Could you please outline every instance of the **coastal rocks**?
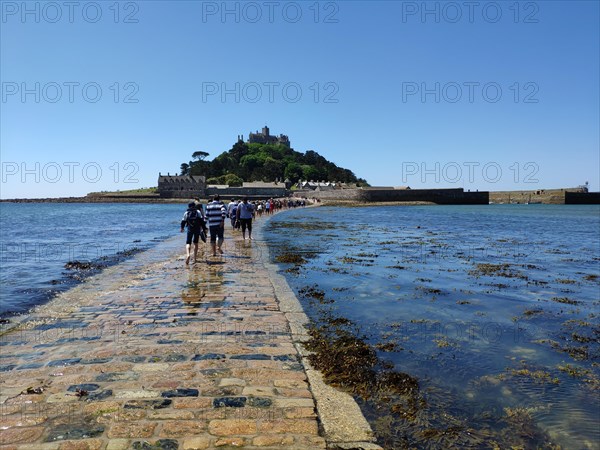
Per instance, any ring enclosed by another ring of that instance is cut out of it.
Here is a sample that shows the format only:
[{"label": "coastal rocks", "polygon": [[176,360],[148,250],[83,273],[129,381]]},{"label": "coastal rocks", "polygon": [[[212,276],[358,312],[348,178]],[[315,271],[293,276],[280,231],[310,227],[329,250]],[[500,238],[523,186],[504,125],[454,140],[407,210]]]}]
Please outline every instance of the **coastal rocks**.
[{"label": "coastal rocks", "polygon": [[105,267],[105,266],[99,264],[95,264],[90,262],[76,261],[71,261],[64,264],[64,268],[68,270],[76,270],[80,271],[95,270],[99,270]]}]

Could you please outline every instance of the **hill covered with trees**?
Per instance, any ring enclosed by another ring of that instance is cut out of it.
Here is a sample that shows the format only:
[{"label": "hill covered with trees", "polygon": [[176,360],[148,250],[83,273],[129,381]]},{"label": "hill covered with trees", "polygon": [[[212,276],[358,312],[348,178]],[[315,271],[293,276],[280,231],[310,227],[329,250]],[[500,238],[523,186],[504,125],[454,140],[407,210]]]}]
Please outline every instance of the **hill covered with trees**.
[{"label": "hill covered with trees", "polygon": [[360,186],[368,186],[366,180],[356,177],[352,171],[339,167],[314,151],[310,150],[302,153],[280,144],[269,144],[249,143],[238,141],[230,150],[222,153],[209,162],[206,158],[210,155],[206,152],[198,151],[192,154],[193,161],[181,164],[181,175],[205,175],[209,184],[228,184],[232,186],[241,186],[243,181],[271,181],[288,179],[295,183],[300,180],[329,181],[337,181],[356,184]]}]

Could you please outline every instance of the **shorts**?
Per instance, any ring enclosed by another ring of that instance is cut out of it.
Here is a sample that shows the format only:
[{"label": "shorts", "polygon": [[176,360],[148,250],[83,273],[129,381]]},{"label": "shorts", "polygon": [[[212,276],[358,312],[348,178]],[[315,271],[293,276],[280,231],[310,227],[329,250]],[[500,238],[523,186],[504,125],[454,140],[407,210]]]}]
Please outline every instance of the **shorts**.
[{"label": "shorts", "polygon": [[252,230],[252,219],[250,218],[248,219],[240,219],[242,232],[245,233],[247,227],[250,234]]},{"label": "shorts", "polygon": [[221,227],[221,225],[217,225],[215,226],[211,226],[209,227],[210,231],[210,242],[215,244],[218,236],[220,242],[224,240],[224,227]]},{"label": "shorts", "polygon": [[190,244],[193,242],[194,244],[198,244],[200,236],[200,228],[196,229],[190,229],[188,228],[186,240],[186,244]]}]

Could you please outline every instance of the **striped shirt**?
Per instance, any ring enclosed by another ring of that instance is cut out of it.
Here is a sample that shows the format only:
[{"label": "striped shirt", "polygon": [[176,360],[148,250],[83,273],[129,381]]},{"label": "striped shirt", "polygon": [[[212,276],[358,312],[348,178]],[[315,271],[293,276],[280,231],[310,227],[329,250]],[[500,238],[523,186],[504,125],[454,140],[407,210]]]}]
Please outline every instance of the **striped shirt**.
[{"label": "striped shirt", "polygon": [[222,202],[212,201],[207,205],[206,210],[206,216],[208,223],[208,227],[220,226],[221,222],[225,220],[227,212],[225,205]]}]

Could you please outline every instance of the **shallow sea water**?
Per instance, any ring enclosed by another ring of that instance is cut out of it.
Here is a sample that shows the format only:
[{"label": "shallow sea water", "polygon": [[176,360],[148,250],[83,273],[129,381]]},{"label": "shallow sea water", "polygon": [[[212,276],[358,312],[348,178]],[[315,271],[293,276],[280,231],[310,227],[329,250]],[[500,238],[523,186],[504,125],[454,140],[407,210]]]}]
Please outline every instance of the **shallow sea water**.
[{"label": "shallow sea water", "polygon": [[[109,204],[47,203],[0,203],[0,260],[2,269],[0,273],[0,318],[25,313],[32,307],[44,303],[59,293],[68,290],[88,276],[98,273],[104,268],[123,262],[132,254],[152,248],[168,237],[179,233],[179,223],[187,206],[179,204],[136,204],[114,203]],[[75,261],[92,264],[87,270],[67,269],[64,264]]]},{"label": "shallow sea water", "polygon": [[[525,448],[551,448],[555,445],[571,449],[600,448],[600,208],[596,206],[546,205],[498,205],[490,206],[399,206],[348,208],[325,207],[296,210],[271,218],[265,229],[273,260],[278,262],[309,315],[317,324],[325,315],[345,318],[368,343],[376,347],[379,359],[418,379],[424,405],[413,422],[384,414],[384,403],[358,398],[366,415],[387,446],[417,445],[426,448],[443,448],[449,441],[431,439],[435,432],[456,424],[486,438],[473,440],[472,448],[502,441],[507,434],[514,433]],[[325,301],[318,301],[305,295],[307,287],[323,292]],[[446,422],[444,414],[454,417]]]}]

